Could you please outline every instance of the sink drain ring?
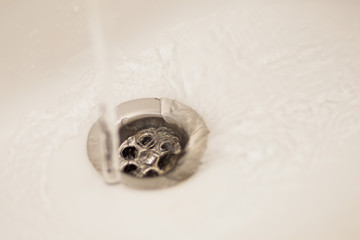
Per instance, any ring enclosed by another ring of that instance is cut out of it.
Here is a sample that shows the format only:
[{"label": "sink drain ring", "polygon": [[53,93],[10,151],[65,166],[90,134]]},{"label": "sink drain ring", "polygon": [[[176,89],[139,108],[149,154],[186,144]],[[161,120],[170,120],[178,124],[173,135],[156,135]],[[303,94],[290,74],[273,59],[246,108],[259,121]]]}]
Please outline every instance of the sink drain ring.
[{"label": "sink drain ring", "polygon": [[[118,131],[119,143],[117,151],[119,167],[116,171],[120,171],[121,175],[121,183],[132,187],[149,189],[162,188],[174,185],[190,177],[197,169],[200,163],[201,158],[206,147],[208,130],[204,121],[199,114],[189,107],[175,100],[170,99],[144,98],[130,101],[121,104],[116,107],[116,122]],[[101,150],[102,141],[100,136],[103,132],[100,118],[92,127],[89,133],[87,146],[89,159],[97,171],[102,175],[102,162],[105,161],[105,157]]]}]

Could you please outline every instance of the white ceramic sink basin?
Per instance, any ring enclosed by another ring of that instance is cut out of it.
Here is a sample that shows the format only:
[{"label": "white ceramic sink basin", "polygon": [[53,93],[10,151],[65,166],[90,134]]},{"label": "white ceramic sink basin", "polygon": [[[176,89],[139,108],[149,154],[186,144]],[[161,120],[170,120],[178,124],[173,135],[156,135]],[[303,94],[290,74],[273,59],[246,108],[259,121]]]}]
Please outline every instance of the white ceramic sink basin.
[{"label": "white ceramic sink basin", "polygon": [[[356,1],[295,1],[291,2],[271,1],[157,1],[102,1],[97,5],[90,1],[4,1],[0,2],[0,67],[2,123],[0,140],[2,157],[0,172],[0,239],[284,239],[360,239],[360,147],[360,4]],[[194,176],[179,185],[162,190],[144,191],[128,188],[122,185],[107,186],[88,161],[86,150],[87,133],[98,116],[98,105],[104,101],[104,94],[115,104],[142,97],[160,97],[173,98],[192,107],[204,118],[210,131],[207,148],[201,168]]]}]

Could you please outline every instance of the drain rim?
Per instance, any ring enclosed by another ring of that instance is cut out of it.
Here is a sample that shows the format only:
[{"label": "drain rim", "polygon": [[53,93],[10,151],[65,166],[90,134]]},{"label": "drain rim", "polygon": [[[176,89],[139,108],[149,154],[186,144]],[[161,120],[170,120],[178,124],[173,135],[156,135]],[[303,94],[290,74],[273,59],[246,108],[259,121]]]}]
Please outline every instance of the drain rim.
[{"label": "drain rim", "polygon": [[[131,122],[148,117],[156,117],[163,118],[167,123],[175,125],[184,130],[188,137],[188,141],[182,150],[181,156],[173,169],[166,174],[154,177],[148,177],[140,178],[121,172],[121,183],[127,186],[144,189],[153,189],[169,187],[178,183],[192,176],[197,170],[201,162],[201,159],[207,143],[208,129],[202,117],[190,107],[175,100],[166,98],[139,98],[119,104],[115,109],[116,113],[116,120],[118,129]],[[92,127],[89,133],[87,145],[88,156],[90,161],[97,171],[102,174],[101,164],[102,158],[100,147],[100,141],[99,137],[101,133],[100,122],[100,118]]]}]

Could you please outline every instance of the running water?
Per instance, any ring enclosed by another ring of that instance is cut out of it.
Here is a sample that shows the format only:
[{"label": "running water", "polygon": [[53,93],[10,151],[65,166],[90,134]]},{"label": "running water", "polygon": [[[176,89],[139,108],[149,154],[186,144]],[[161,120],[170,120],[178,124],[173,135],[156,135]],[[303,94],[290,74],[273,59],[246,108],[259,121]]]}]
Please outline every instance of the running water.
[{"label": "running water", "polygon": [[108,71],[108,58],[105,35],[103,32],[102,19],[99,13],[99,5],[98,0],[92,0],[88,2],[89,6],[89,30],[92,43],[92,52],[97,88],[100,94],[99,114],[104,117],[100,119],[103,132],[103,136],[101,138],[103,148],[101,150],[104,156],[102,164],[102,174],[105,181],[110,184],[117,183],[120,181],[120,172],[115,169],[119,169],[117,158],[116,150],[118,145],[118,138],[116,129],[115,114],[113,110],[116,105],[113,94],[112,95],[111,80]]}]

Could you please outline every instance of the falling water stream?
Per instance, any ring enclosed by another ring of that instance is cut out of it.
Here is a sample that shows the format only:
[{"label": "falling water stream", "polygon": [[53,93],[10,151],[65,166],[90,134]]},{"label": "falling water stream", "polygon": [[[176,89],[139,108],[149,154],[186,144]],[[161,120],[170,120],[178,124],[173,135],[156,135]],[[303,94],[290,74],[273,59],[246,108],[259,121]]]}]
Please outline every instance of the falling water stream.
[{"label": "falling water stream", "polygon": [[106,42],[106,37],[103,30],[103,22],[100,13],[98,0],[92,0],[88,2],[89,6],[89,29],[92,47],[92,52],[95,74],[95,78],[101,101],[99,104],[99,112],[102,117],[100,120],[103,132],[103,136],[101,137],[103,144],[100,146],[103,146],[102,152],[106,161],[102,161],[102,174],[105,181],[110,184],[119,182],[120,178],[120,172],[112,169],[118,169],[118,161],[114,161],[117,157],[115,149],[118,147],[118,136],[116,136],[115,124],[115,111],[112,111],[116,105],[112,92],[111,78],[108,71],[109,61],[108,54],[108,50]]}]

